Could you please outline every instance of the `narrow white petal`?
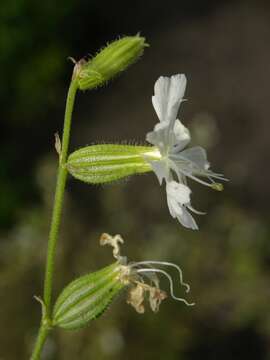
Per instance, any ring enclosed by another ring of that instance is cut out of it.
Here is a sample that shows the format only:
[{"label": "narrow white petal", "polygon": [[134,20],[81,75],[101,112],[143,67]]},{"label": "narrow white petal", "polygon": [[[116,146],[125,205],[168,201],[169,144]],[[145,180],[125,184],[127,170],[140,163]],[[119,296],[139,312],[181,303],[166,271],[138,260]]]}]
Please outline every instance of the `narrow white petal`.
[{"label": "narrow white petal", "polygon": [[166,116],[167,102],[167,95],[169,87],[169,78],[165,77],[159,77],[154,86],[154,96],[152,96],[152,103],[158,117],[160,121],[166,121]]},{"label": "narrow white petal", "polygon": [[190,213],[189,213],[185,207],[183,207],[183,211],[181,215],[177,217],[178,220],[184,227],[189,228],[193,230],[198,230],[198,227],[194,219]]},{"label": "narrow white petal", "polygon": [[152,99],[153,106],[155,110],[160,121],[168,121],[170,122],[176,119],[180,104],[183,99],[184,94],[186,86],[186,78],[184,74],[178,74],[170,77],[160,77],[156,82],[154,88],[154,95]]}]

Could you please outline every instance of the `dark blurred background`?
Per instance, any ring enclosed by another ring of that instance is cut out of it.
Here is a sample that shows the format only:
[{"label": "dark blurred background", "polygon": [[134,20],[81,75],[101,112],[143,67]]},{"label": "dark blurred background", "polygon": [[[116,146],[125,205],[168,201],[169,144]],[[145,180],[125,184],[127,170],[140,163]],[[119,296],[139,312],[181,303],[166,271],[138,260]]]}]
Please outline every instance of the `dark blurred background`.
[{"label": "dark blurred background", "polygon": [[[191,0],[185,1],[102,1],[71,0],[45,1],[1,0],[0,21],[1,105],[0,158],[0,360],[28,359],[40,317],[40,305],[33,299],[33,295],[41,295],[49,224],[54,190],[57,158],[54,148],[54,132],[61,132],[66,94],[73,65],[67,58],[72,55],[77,60],[86,55],[93,54],[106,43],[122,35],[142,33],[150,44],[141,60],[107,86],[91,92],[80,93],[76,101],[70,150],[95,142],[132,140],[143,145],[146,132],[152,129],[157,119],[151,104],[154,82],[159,76],[184,72],[188,79],[186,97],[190,100],[181,106],[181,119],[191,129],[194,143],[205,147],[214,170],[223,172],[230,180],[221,194],[197,184],[192,183],[194,207],[208,212],[206,216],[197,217],[200,232],[187,231],[169,216],[165,195],[154,175],[150,174],[107,186],[89,186],[72,179],[68,182],[61,236],[59,243],[54,291],[55,297],[62,287],[75,277],[102,267],[112,262],[111,251],[97,246],[101,232],[120,233],[126,240],[122,251],[132,260],[158,259],[176,262],[181,266],[192,290],[188,300],[197,302],[193,309],[169,299],[163,303],[158,314],[148,311],[141,316],[125,303],[125,296],[120,297],[102,317],[87,328],[76,332],[56,331],[46,344],[44,360],[97,359],[101,360],[128,359],[204,360],[225,359],[270,359],[270,314],[269,310],[270,288],[269,194],[270,172],[269,168],[270,96],[270,5],[268,1]],[[178,288],[177,295],[183,295],[183,289]]]}]

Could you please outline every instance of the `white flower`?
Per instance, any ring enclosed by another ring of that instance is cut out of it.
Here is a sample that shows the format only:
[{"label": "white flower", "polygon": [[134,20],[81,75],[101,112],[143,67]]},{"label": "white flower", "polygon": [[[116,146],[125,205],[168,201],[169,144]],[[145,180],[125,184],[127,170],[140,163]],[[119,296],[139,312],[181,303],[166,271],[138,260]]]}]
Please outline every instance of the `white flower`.
[{"label": "white flower", "polygon": [[[154,95],[152,98],[152,102],[160,122],[156,124],[153,131],[147,134],[146,140],[155,147],[151,152],[150,156],[146,156],[147,160],[156,174],[161,185],[165,178],[168,204],[171,215],[179,220],[185,227],[197,229],[197,225],[187,209],[197,212],[190,206],[190,190],[187,186],[187,177],[218,190],[222,190],[222,184],[214,182],[214,179],[225,180],[222,174],[218,174],[209,170],[209,163],[207,160],[206,151],[200,146],[184,149],[191,140],[189,131],[181,122],[177,117],[178,111],[183,98],[186,86],[186,78],[184,74],[178,74],[170,77],[160,77],[156,82],[154,88]],[[174,180],[174,175],[176,175],[178,183]]]}]

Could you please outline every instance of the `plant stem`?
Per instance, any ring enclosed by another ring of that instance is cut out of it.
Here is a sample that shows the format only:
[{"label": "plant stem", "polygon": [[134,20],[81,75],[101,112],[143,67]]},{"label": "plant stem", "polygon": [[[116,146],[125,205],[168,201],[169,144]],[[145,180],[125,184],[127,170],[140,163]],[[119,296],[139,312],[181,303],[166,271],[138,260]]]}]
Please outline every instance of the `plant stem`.
[{"label": "plant stem", "polygon": [[69,89],[67,97],[63,132],[61,150],[57,179],[53,211],[49,236],[47,255],[47,259],[44,284],[44,301],[47,313],[50,317],[51,307],[51,299],[55,257],[56,248],[58,237],[63,205],[63,200],[67,174],[67,170],[65,165],[66,161],[69,142],[72,115],[75,97],[77,89],[77,82],[72,79]]},{"label": "plant stem", "polygon": [[[51,314],[51,307],[52,289],[54,270],[56,247],[58,238],[61,219],[63,205],[63,201],[67,175],[66,162],[68,152],[72,115],[76,93],[78,87],[76,77],[73,75],[68,92],[66,103],[63,132],[61,148],[61,152],[59,156],[59,163],[53,210],[49,235],[47,254],[47,258],[44,283],[44,299],[43,297],[45,312],[44,321],[41,322],[38,335],[31,360],[38,360],[40,357],[41,351],[49,332],[49,328],[46,324],[46,320],[50,322]],[[76,66],[75,65],[74,72],[75,73]]]},{"label": "plant stem", "polygon": [[30,360],[36,360],[40,359],[40,354],[46,339],[49,332],[49,328],[48,327],[41,324],[40,326],[38,335],[36,341],[35,346],[33,350],[32,356],[31,356]]}]

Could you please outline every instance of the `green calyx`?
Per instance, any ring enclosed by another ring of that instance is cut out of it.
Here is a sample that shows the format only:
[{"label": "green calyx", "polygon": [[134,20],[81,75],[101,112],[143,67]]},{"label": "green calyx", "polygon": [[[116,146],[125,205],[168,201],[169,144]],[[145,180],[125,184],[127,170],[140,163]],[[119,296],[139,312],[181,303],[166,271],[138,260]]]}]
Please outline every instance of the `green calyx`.
[{"label": "green calyx", "polygon": [[153,171],[150,165],[145,159],[152,151],[152,147],[146,146],[125,145],[105,144],[84,147],[72,153],[69,157],[67,163],[67,168],[70,174],[76,178],[87,183],[100,184],[114,181],[134,174],[138,174]]},{"label": "green calyx", "polygon": [[92,89],[102,85],[122,71],[123,71],[130,65],[139,59],[142,54],[145,47],[148,46],[145,42],[145,38],[135,35],[137,36],[130,36],[124,37],[109,44],[94,57],[88,61],[81,61],[77,76],[79,89],[82,90]]},{"label": "green calyx", "polygon": [[78,329],[87,325],[90,321],[95,319],[98,317],[107,309],[111,302],[126,284],[121,279],[121,265],[117,262],[116,262],[96,272],[90,273],[75,280],[66,286],[56,301],[53,311],[53,318],[52,320],[53,326],[57,326],[69,330]]}]

